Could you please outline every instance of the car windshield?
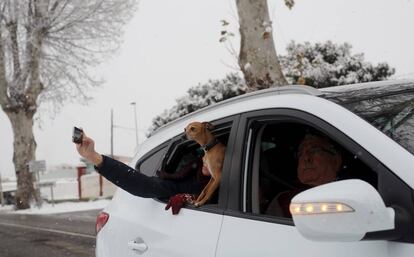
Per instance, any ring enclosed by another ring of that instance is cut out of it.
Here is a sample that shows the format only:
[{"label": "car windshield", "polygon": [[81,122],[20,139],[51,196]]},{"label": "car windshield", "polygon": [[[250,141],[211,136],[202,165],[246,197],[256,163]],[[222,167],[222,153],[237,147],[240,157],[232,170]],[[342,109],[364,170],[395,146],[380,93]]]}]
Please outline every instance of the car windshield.
[{"label": "car windshield", "polygon": [[328,92],[327,98],[345,107],[364,119],[398,143],[414,155],[414,82],[409,83],[391,84],[374,88],[360,88],[356,90],[339,92]]}]

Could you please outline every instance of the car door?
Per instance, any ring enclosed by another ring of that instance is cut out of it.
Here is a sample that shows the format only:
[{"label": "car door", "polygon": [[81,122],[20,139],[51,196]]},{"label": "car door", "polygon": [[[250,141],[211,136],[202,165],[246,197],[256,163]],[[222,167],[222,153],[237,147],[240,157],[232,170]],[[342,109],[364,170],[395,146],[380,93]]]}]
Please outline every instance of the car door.
[{"label": "car door", "polygon": [[[387,205],[397,204],[406,205],[412,214],[412,188],[401,182],[399,178],[384,166],[378,159],[389,158],[400,158],[398,153],[391,157],[384,152],[383,156],[374,157],[366,150],[379,152],[377,142],[382,142],[382,149],[393,149],[405,156],[404,150],[374,128],[348,111],[334,104],[322,102],[319,108],[317,99],[312,106],[306,110],[277,109],[258,111],[244,114],[241,118],[236,149],[233,158],[228,209],[225,213],[217,250],[216,257],[233,256],[242,257],[259,256],[264,257],[269,256],[317,256],[321,257],[326,256],[360,257],[373,256],[407,256],[413,248],[413,244],[394,243],[383,240],[346,243],[330,242],[315,242],[304,238],[296,229],[291,218],[273,216],[262,212],[260,206],[264,189],[259,186],[259,170],[262,166],[262,162],[258,157],[260,152],[277,144],[272,143],[270,139],[264,143],[259,140],[262,136],[264,126],[270,124],[275,127],[290,124],[296,124],[309,126],[321,131],[337,141],[359,161],[368,171],[362,174],[356,174],[362,179],[368,179],[381,193]],[[287,137],[297,131],[293,128],[283,130],[286,134],[281,137]],[[276,179],[282,181],[290,176],[281,172]],[[280,183],[269,189],[271,191],[278,187],[290,186]],[[367,139],[368,134],[372,139]],[[413,159],[411,155],[411,164]],[[285,160],[276,160],[282,162]]]},{"label": "car door", "polygon": [[[222,182],[218,196],[218,202],[210,203],[198,208],[187,206],[181,209],[178,215],[172,215],[171,209],[166,211],[166,202],[161,199],[147,199],[134,196],[120,189],[115,196],[112,204],[105,210],[111,214],[108,224],[101,230],[102,235],[98,236],[99,251],[108,255],[101,254],[98,256],[122,256],[126,257],[139,256],[150,256],[191,257],[195,256],[214,257],[218,238],[222,223],[224,206],[226,205],[227,197]],[[154,175],[160,164],[166,164],[177,149],[177,145],[181,144],[183,140],[180,135],[152,150],[141,158],[138,163],[137,168],[148,175]],[[212,122],[216,127],[217,133],[227,133],[226,137],[227,153],[230,157],[233,147],[235,134],[237,129],[238,116],[219,120]],[[225,158],[223,173],[230,167],[231,158]],[[105,230],[112,232],[105,234]]]}]

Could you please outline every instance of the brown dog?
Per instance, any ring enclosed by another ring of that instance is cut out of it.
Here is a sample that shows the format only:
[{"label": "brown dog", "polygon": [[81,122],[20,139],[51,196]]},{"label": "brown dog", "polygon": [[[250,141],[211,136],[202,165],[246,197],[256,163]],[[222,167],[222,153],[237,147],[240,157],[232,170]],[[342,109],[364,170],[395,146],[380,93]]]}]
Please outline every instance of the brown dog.
[{"label": "brown dog", "polygon": [[206,165],[211,175],[210,180],[198,197],[194,205],[198,207],[205,204],[211,197],[220,184],[222,170],[225,154],[226,147],[221,143],[217,140],[211,132],[212,124],[205,122],[192,122],[184,129],[188,139],[192,139],[202,146],[205,153],[203,159],[204,165]]}]

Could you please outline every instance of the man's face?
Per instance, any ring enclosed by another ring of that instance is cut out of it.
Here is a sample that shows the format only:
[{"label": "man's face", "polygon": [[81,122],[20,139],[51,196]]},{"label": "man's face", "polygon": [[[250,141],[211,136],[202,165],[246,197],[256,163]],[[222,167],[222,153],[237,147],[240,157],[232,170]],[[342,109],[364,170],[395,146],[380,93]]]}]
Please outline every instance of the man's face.
[{"label": "man's face", "polygon": [[315,186],[334,181],[336,179],[337,173],[341,164],[341,156],[331,145],[325,138],[313,137],[306,137],[302,142],[299,148],[298,158],[298,179],[304,184]]}]

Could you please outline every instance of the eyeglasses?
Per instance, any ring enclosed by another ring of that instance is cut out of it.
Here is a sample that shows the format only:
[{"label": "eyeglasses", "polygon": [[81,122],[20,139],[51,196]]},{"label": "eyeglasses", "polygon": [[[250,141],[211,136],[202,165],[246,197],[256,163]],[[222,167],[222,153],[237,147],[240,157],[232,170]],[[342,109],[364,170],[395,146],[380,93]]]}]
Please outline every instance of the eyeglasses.
[{"label": "eyeglasses", "polygon": [[313,156],[320,153],[327,153],[333,156],[334,156],[338,153],[337,152],[335,149],[331,148],[316,146],[315,147],[307,148],[309,149],[299,151],[297,154],[297,158],[299,158],[305,153],[311,156]]}]

